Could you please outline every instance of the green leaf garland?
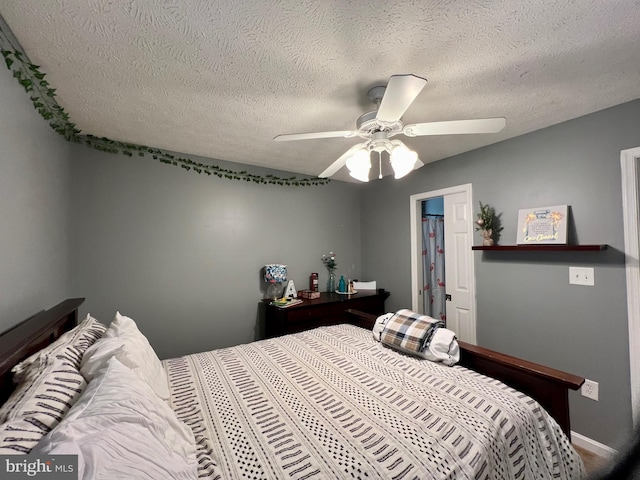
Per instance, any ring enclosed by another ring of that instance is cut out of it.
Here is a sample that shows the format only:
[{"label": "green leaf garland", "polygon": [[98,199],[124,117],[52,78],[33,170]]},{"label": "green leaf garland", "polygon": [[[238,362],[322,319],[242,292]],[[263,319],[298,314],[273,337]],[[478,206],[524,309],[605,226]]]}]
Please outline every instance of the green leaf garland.
[{"label": "green leaf garland", "polygon": [[324,185],[330,182],[328,178],[312,177],[299,178],[294,176],[285,178],[270,174],[263,176],[249,173],[245,170],[239,171],[230,170],[214,165],[200,163],[184,157],[176,156],[160,149],[112,140],[108,138],[84,134],[70,120],[69,116],[55,100],[56,92],[46,79],[46,74],[41,71],[39,66],[31,63],[26,59],[26,55],[11,45],[0,23],[0,51],[8,69],[13,72],[13,76],[29,95],[34,108],[49,124],[52,129],[67,140],[109,153],[121,153],[129,157],[136,155],[143,158],[149,155],[152,159],[168,165],[178,166],[187,171],[214,176],[218,178],[262,184],[288,186],[313,186]]}]

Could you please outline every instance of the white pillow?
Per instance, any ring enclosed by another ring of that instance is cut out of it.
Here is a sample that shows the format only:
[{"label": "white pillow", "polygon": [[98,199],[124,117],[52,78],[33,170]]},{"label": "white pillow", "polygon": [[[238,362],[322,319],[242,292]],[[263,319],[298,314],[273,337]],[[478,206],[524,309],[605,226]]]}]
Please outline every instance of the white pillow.
[{"label": "white pillow", "polygon": [[31,452],[36,455],[73,454],[78,456],[78,479],[103,479],[130,478],[154,480],[164,478],[192,480],[197,477],[197,464],[195,438],[189,427],[177,419],[175,412],[164,402],[157,397],[146,382],[142,381],[116,358],[112,358],[97,374],[80,398],[57,427],[52,430]]},{"label": "white pillow", "polygon": [[146,338],[139,330],[136,324],[131,318],[124,316],[117,312],[114,319],[100,340],[86,350],[83,356],[80,371],[89,383],[107,363],[114,356],[137,375],[148,383],[156,394],[164,400],[168,401],[170,397],[169,387],[167,374],[160,360]]},{"label": "white pillow", "polygon": [[378,316],[372,329],[373,338],[380,343],[381,340],[381,335],[387,322],[396,314],[393,313],[385,313],[385,314]]},{"label": "white pillow", "polygon": [[456,338],[455,332],[445,328],[438,328],[434,334],[429,345],[422,350],[419,355],[427,359],[435,362],[439,361],[446,365],[452,366],[459,362],[460,358],[460,354],[459,345]]},{"label": "white pillow", "polygon": [[135,321],[131,318],[123,315],[118,311],[117,311],[114,318],[108,328],[104,335],[106,337],[116,337],[128,334],[136,334],[140,332]]}]

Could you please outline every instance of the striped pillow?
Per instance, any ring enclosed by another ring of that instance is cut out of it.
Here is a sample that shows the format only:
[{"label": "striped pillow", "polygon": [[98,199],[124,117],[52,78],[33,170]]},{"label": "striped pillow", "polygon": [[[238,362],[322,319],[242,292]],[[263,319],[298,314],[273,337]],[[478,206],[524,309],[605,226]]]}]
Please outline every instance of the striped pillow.
[{"label": "striped pillow", "polygon": [[107,328],[106,326],[99,322],[88,313],[86,317],[74,330],[78,330],[77,331],[71,340],[71,344],[75,347],[80,349],[83,352],[103,336]]},{"label": "striped pillow", "polygon": [[82,355],[82,351],[76,347],[68,346],[58,353],[42,355],[38,358],[39,370],[29,369],[23,377],[23,381],[0,409],[0,454],[28,454],[31,450],[63,417],[80,395],[86,386],[86,382],[79,372],[79,366]]},{"label": "striped pillow", "polygon": [[84,320],[71,330],[63,334],[54,342],[35,353],[12,368],[13,377],[14,383],[20,383],[29,370],[38,370],[40,367],[40,359],[47,355],[56,355],[64,350],[67,346],[73,346],[79,349],[82,353],[99,339],[100,339],[106,330],[106,327],[88,314]]},{"label": "striped pillow", "polygon": [[445,326],[444,322],[432,318],[428,316],[422,315],[407,309],[397,310],[395,315],[387,321],[381,334],[380,340],[383,344],[402,352],[418,355],[428,346],[435,331],[439,328]]}]

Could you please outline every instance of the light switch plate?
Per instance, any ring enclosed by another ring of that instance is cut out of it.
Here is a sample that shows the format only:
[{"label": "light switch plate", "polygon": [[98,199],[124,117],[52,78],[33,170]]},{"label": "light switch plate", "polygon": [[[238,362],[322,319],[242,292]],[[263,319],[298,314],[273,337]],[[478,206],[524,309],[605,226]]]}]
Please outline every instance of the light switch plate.
[{"label": "light switch plate", "polygon": [[595,286],[594,277],[594,268],[590,267],[569,267],[569,283],[571,284],[587,286]]}]

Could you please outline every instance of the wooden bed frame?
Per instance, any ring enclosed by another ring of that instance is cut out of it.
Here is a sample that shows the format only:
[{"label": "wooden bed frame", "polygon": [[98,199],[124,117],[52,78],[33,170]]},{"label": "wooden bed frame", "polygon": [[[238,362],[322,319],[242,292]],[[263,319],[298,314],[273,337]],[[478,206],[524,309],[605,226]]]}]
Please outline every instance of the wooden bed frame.
[{"label": "wooden bed frame", "polygon": [[14,326],[0,335],[0,404],[4,403],[14,388],[12,380],[11,370],[13,366],[54,341],[67,331],[73,328],[78,322],[78,308],[85,301],[84,297],[66,300],[51,308],[40,312],[28,319]]},{"label": "wooden bed frame", "polygon": [[[558,423],[568,437],[571,438],[568,393],[569,389],[578,390],[586,379],[575,375],[532,362],[464,342],[458,341],[461,352],[459,365],[499,380],[515,389],[520,391],[535,399]],[[346,310],[353,324],[372,330],[377,316],[355,310]]]},{"label": "wooden bed frame", "polygon": [[[459,342],[461,350],[461,359],[459,364],[502,381],[508,385],[534,398],[554,417],[566,434],[570,436],[568,389],[577,390],[583,384],[584,378],[531,362],[463,342]],[[77,324],[79,307],[84,301],[84,297],[66,300],[48,310],[42,311],[0,335],[0,405],[6,400],[13,390],[11,370],[13,366],[58,338]],[[354,310],[346,310],[352,324],[371,329],[377,316]]]}]

